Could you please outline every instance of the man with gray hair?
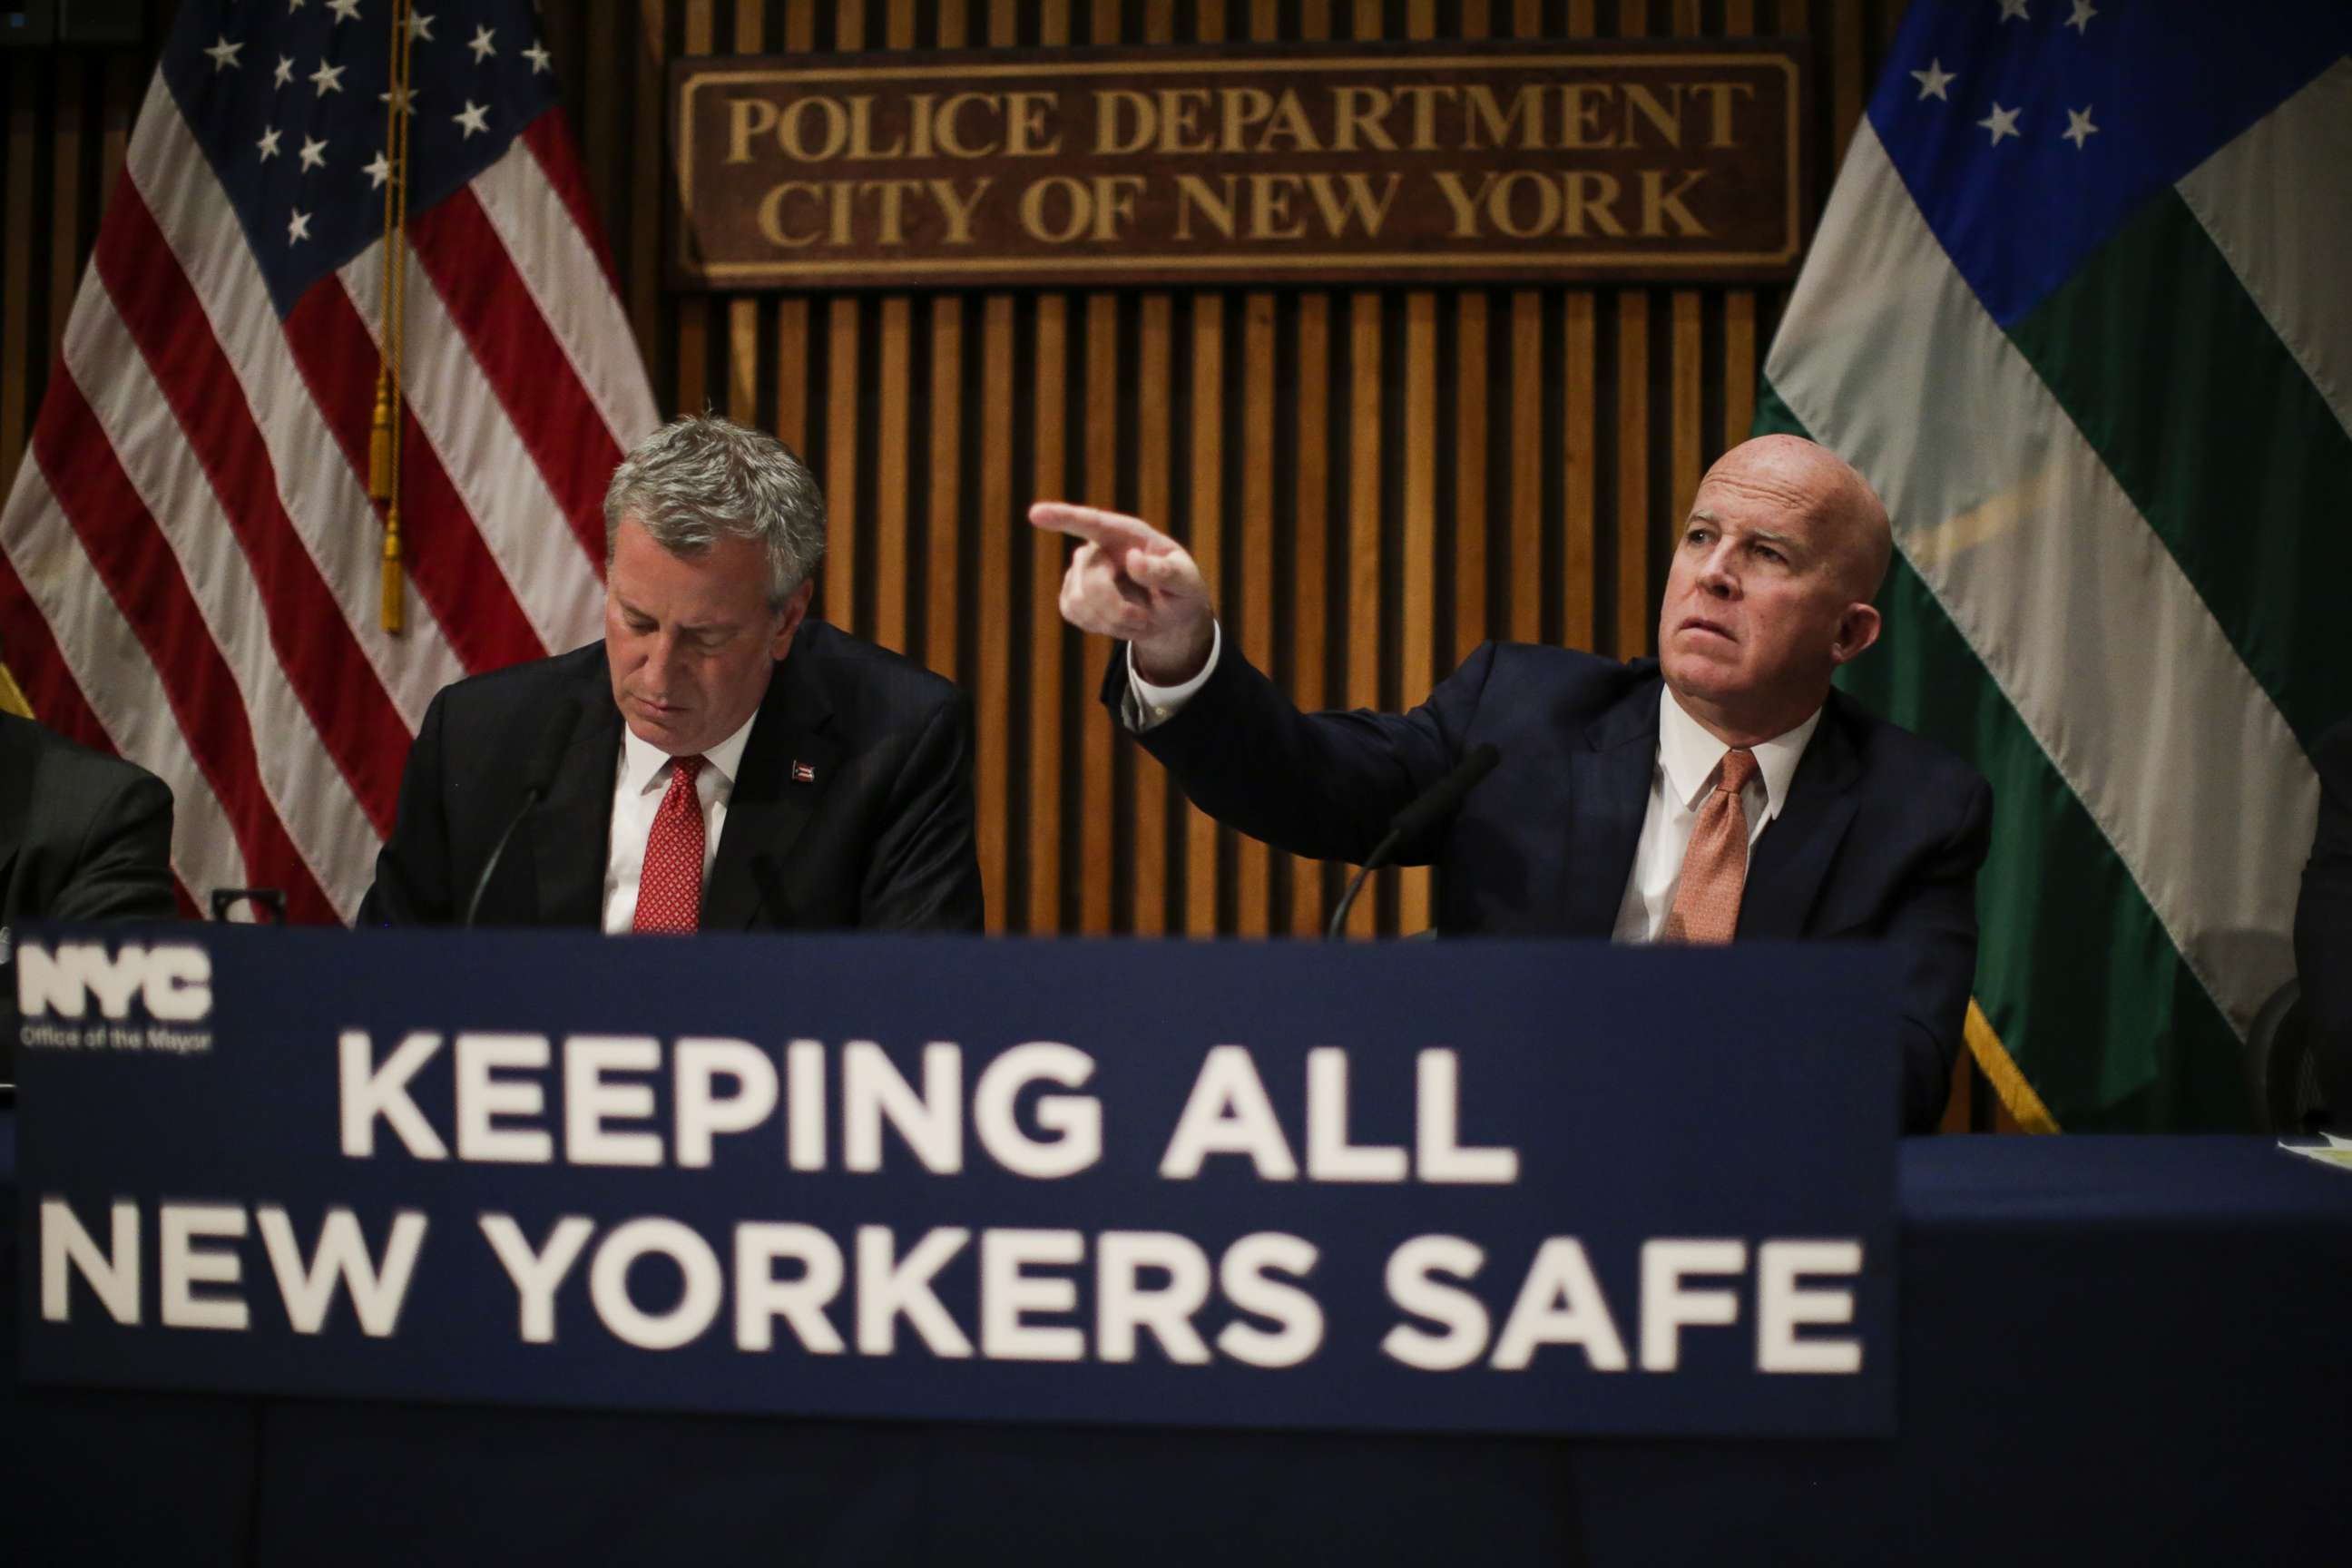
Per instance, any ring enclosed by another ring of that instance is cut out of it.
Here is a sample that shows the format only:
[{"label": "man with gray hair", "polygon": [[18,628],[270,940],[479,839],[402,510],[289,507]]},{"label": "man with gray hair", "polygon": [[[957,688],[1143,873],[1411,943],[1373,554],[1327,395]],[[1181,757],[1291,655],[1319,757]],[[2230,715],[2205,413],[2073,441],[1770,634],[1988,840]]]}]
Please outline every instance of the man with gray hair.
[{"label": "man with gray hair", "polygon": [[361,926],[467,923],[674,933],[745,928],[980,930],[983,905],[976,857],[969,705],[949,681],[806,615],[824,542],[824,502],[808,469],[776,440],[710,416],[683,417],[649,436],[618,467],[607,492],[606,634],[600,644],[452,684],[431,705],[408,758],[395,825],[360,914]]}]

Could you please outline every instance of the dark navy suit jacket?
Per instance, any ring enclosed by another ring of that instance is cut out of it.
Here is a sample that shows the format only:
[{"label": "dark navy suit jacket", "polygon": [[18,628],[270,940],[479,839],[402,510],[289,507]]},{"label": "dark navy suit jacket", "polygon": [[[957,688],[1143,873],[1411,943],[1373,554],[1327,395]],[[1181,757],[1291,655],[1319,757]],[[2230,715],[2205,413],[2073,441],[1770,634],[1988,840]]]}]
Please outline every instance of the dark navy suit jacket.
[{"label": "dark navy suit jacket", "polygon": [[2313,850],[2304,873],[2294,927],[2296,958],[2315,1067],[2333,1126],[2352,1131],[2352,722],[2345,722],[2322,734],[2312,751],[2322,790]]},{"label": "dark navy suit jacket", "polygon": [[[1201,808],[1222,821],[1296,855],[1360,862],[1386,834],[1391,818],[1481,742],[1496,744],[1504,760],[1452,819],[1404,849],[1403,863],[1434,865],[1436,923],[1443,933],[1609,938],[1630,876],[1653,783],[1662,678],[1654,659],[1622,663],[1554,647],[1485,644],[1409,714],[1301,713],[1227,643],[1208,684],[1171,718],[1139,737]],[[1755,843],[1737,938],[1885,940],[1906,957],[1903,1126],[1927,1131],[1939,1121],[1963,1033],[1978,943],[1973,880],[1990,845],[1990,787],[1970,765],[1832,692],[1777,818]],[[1119,711],[1128,693],[1126,660],[1113,659],[1103,698]]]},{"label": "dark navy suit jacket", "polygon": [[[740,765],[702,902],[701,929],[820,929],[980,930],[983,917],[971,778],[972,746],[968,703],[949,681],[897,655],[812,619],[774,670]],[[532,753],[557,713],[580,713],[548,796],[522,822],[487,889],[478,919],[485,926],[600,927],[614,788],[623,730],[601,641],[559,657],[478,676],[446,688],[432,702],[405,766],[395,827],[382,853],[358,925],[454,924],[499,833],[525,802]]]}]

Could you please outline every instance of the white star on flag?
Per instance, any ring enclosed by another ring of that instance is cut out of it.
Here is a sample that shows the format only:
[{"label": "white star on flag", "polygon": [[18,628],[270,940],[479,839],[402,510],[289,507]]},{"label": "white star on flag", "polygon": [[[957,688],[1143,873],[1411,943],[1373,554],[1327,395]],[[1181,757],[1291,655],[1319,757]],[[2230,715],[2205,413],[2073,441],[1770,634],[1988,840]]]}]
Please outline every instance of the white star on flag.
[{"label": "white star on flag", "polygon": [[310,215],[297,209],[293,211],[289,229],[289,245],[311,237],[309,231]]},{"label": "white star on flag", "polygon": [[412,40],[436,41],[430,30],[435,16],[429,14],[412,14],[406,21],[405,25]]},{"label": "white star on flag", "polygon": [[1997,146],[2004,136],[2016,137],[2020,135],[2015,126],[2021,109],[2002,110],[1996,101],[1987,118],[1975,123],[1979,127],[1988,129],[1991,134],[1991,145]]},{"label": "white star on flag", "polygon": [[497,53],[492,42],[494,31],[486,26],[478,28],[475,36],[467,47],[474,54],[478,64]]},{"label": "white star on flag", "polygon": [[2069,123],[2067,130],[2061,133],[2061,139],[2074,142],[2079,152],[2083,149],[2089,136],[2099,133],[2100,130],[2090,120],[2093,106],[2087,105],[2080,111],[2067,110]]},{"label": "white star on flag", "polygon": [[2074,0],[2074,11],[2064,26],[2075,28],[2079,35],[2086,36],[2088,20],[2099,14],[2087,0]]},{"label": "white star on flag", "polygon": [[244,46],[241,42],[232,42],[222,36],[215,45],[201,51],[214,61],[216,73],[222,69],[237,68],[239,63],[236,58]]},{"label": "white star on flag", "polygon": [[415,90],[411,89],[402,89],[397,91],[395,103],[395,93],[390,89],[378,95],[379,100],[397,108],[404,113],[413,115],[415,111],[414,103]]},{"label": "white star on flag", "polygon": [[327,144],[323,141],[306,138],[299,154],[304,171],[322,166],[325,161],[323,155]]},{"label": "white star on flag", "polygon": [[2031,21],[2027,9],[2027,0],[1999,0],[2001,6],[2001,21],[2012,18]]},{"label": "white star on flag", "polygon": [[363,166],[362,172],[370,177],[372,188],[381,189],[389,177],[392,168],[384,153],[379,150],[372,162]]},{"label": "white star on flag", "polygon": [[530,61],[534,76],[550,69],[551,56],[535,39],[531,47],[522,51],[523,57]]},{"label": "white star on flag", "polygon": [[327,0],[329,8],[334,12],[337,23],[355,19],[361,0]]},{"label": "white star on flag", "polygon": [[289,14],[300,11],[306,0],[289,0]]},{"label": "white star on flag", "polygon": [[293,71],[294,62],[290,58],[281,57],[274,70],[274,86],[280,87],[289,84]]},{"label": "white star on flag", "polygon": [[319,69],[309,78],[316,91],[322,97],[327,93],[342,90],[340,78],[348,68],[341,66],[330,66],[322,61]]},{"label": "white star on flag", "polygon": [[266,130],[257,144],[260,153],[260,161],[266,163],[278,153],[281,132],[273,126]]},{"label": "white star on flag", "polygon": [[453,117],[453,122],[463,128],[465,140],[477,132],[488,133],[486,120],[488,106],[477,106],[468,100],[463,111]]},{"label": "white star on flag", "polygon": [[1919,99],[1923,100],[1930,96],[1949,102],[1946,88],[1957,79],[1955,75],[1942,70],[1939,58],[1935,58],[1926,71],[1914,71],[1910,73],[1921,85]]}]

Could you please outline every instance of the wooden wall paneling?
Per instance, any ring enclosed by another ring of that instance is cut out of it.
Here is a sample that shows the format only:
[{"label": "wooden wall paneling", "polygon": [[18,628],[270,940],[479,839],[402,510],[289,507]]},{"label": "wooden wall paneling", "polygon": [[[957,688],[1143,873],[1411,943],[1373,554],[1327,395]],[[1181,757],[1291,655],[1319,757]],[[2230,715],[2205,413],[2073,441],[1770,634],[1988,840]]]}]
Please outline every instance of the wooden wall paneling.
[{"label": "wooden wall paneling", "polygon": [[[1398,707],[1422,703],[1435,683],[1436,586],[1438,577],[1435,465],[1437,441],[1437,302],[1433,292],[1415,291],[1407,296],[1404,346],[1402,515]],[[1428,867],[1407,867],[1397,872],[1397,932],[1411,934],[1429,928],[1431,890]],[[1456,519],[1457,526],[1476,526],[1470,519]]]},{"label": "wooden wall paneling", "polygon": [[856,590],[859,566],[858,441],[860,419],[860,300],[855,293],[833,295],[828,303],[827,381],[822,455],[814,459],[822,472],[829,515],[828,542],[819,607],[826,619],[843,629],[857,631]]},{"label": "wooden wall paneling", "polygon": [[[1290,441],[1296,465],[1290,613],[1289,690],[1299,708],[1311,712],[1327,706],[1325,681],[1329,619],[1327,603],[1331,513],[1329,467],[1332,435],[1329,421],[1329,295],[1318,291],[1304,295],[1297,303],[1296,325],[1296,383],[1289,406],[1295,422]],[[1290,864],[1290,930],[1295,936],[1319,936],[1328,918],[1323,862],[1294,857]]]},{"label": "wooden wall paneling", "polygon": [[[1027,826],[1027,931],[1046,934],[1061,930],[1061,827],[1065,807],[1061,782],[1064,626],[1057,604],[1066,555],[1063,537],[1045,531],[1032,529],[1028,673],[1028,793],[1017,809],[1025,814]],[[1066,298],[1059,293],[1040,294],[1035,304],[1031,495],[1047,500],[1068,494],[1066,437],[1068,405],[1066,383]]]},{"label": "wooden wall paneling", "polygon": [[114,55],[107,61],[105,100],[102,109],[98,195],[100,221],[112,200],[127,157],[127,148],[137,110],[142,100],[148,73],[144,61],[128,51]]},{"label": "wooden wall paneling", "polygon": [[1175,0],[1146,0],[1143,19],[1143,41],[1149,44],[1169,44],[1175,40]]},{"label": "wooden wall paneling", "polygon": [[810,360],[810,298],[805,295],[789,295],[779,298],[775,310],[773,372],[776,390],[775,436],[797,455],[808,459],[808,418]]},{"label": "wooden wall paneling", "polygon": [[963,593],[963,528],[964,300],[950,291],[932,298],[929,337],[930,363],[929,493],[925,510],[926,562],[921,658],[929,668],[953,680],[960,678],[960,597]]},{"label": "wooden wall paneling", "polygon": [[859,51],[866,47],[866,0],[834,0],[835,52],[845,53]]},{"label": "wooden wall paneling", "polygon": [[[1144,294],[1139,308],[1139,331],[1135,506],[1139,516],[1163,530],[1172,527],[1173,353],[1173,297],[1165,291]],[[1132,824],[1130,931],[1140,935],[1161,935],[1168,930],[1169,786],[1165,769],[1127,742],[1129,751]]]},{"label": "wooden wall paneling", "polygon": [[976,592],[976,666],[969,687],[975,702],[975,785],[979,851],[989,931],[1000,933],[1014,927],[1010,918],[1010,861],[1016,814],[1011,794],[1012,731],[1012,619],[1016,574],[1027,556],[1016,544],[1016,534],[1034,531],[1014,521],[1019,500],[1013,485],[1014,299],[1009,292],[988,295],[982,306],[978,518],[979,537]]},{"label": "wooden wall paneling", "polygon": [[788,52],[806,52],[814,50],[817,0],[786,0],[783,16],[782,46]]},{"label": "wooden wall paneling", "polygon": [[[1670,491],[1665,510],[1659,520],[1659,534],[1669,558],[1697,485],[1713,435],[1702,428],[1705,338],[1701,290],[1686,287],[1672,291],[1669,380],[1670,410]],[[1676,37],[1693,37],[1700,32],[1698,0],[1673,0],[1673,27]]]},{"label": "wooden wall paneling", "polygon": [[54,75],[51,164],[54,175],[47,217],[49,235],[48,334],[45,360],[54,360],[60,349],[76,289],[82,250],[79,229],[82,197],[82,151],[84,144],[84,83],[89,71],[89,60],[70,57]]},{"label": "wooden wall paneling", "polygon": [[1021,6],[1016,0],[990,0],[987,43],[992,47],[1009,47],[1017,42],[1017,28]]},{"label": "wooden wall paneling", "polygon": [[665,115],[666,0],[637,0],[630,189],[632,196],[625,279],[631,323],[651,380],[658,388],[661,342],[666,334],[662,327],[660,247],[667,221],[665,205],[670,199],[671,179],[665,163]]},{"label": "wooden wall paneling", "polygon": [[6,157],[5,233],[0,231],[0,496],[12,485],[26,445],[33,403],[46,365],[35,363],[38,351],[29,327],[34,291],[36,206],[34,184],[38,140],[35,106],[40,58],[27,49],[9,60],[8,148]]},{"label": "wooden wall paneling", "polygon": [[[1745,439],[1753,423],[1757,376],[1757,293],[1750,288],[1728,288],[1724,290],[1723,427],[1717,441],[1718,450],[1726,450]],[[1755,0],[1726,0],[1724,32],[1730,37],[1751,35],[1755,27]]]},{"label": "wooden wall paneling", "polygon": [[[1080,766],[1079,833],[1082,872],[1079,889],[1079,930],[1088,934],[1106,934],[1112,929],[1113,859],[1116,831],[1112,750],[1115,739],[1111,714],[1093,698],[1104,678],[1114,647],[1109,638],[1090,636],[1079,639],[1081,674],[1076,706]],[[1117,510],[1118,500],[1118,424],[1123,373],[1118,355],[1119,297],[1108,290],[1090,293],[1087,300],[1084,500],[1088,504]]]},{"label": "wooden wall paneling", "polygon": [[[757,423],[760,374],[760,299],[757,295],[742,294],[731,297],[727,303],[727,417],[747,426]],[[732,39],[736,53],[753,55],[765,51],[765,8],[760,0],[737,0]]]},{"label": "wooden wall paneling", "polygon": [[[1348,644],[1343,679],[1346,704],[1353,709],[1381,707],[1381,300],[1374,290],[1358,290],[1349,299],[1348,592],[1346,606]],[[1376,934],[1376,888],[1367,888],[1349,914],[1346,931],[1353,938]]]},{"label": "wooden wall paneling", "polygon": [[[1223,534],[1224,322],[1223,296],[1203,289],[1192,296],[1190,412],[1192,458],[1184,542],[1212,589],[1223,582]],[[1218,931],[1219,826],[1188,801],[1185,805],[1184,932],[1192,936],[1212,935]],[[1221,635],[1229,637],[1238,635],[1228,616]]]},{"label": "wooden wall paneling", "polygon": [[[1242,595],[1236,608],[1242,652],[1261,670],[1275,669],[1276,607],[1278,587],[1276,578],[1276,304],[1273,293],[1255,290],[1244,298],[1242,351],[1242,468],[1239,571],[1233,576]],[[1235,859],[1236,931],[1244,936],[1264,936],[1270,931],[1271,852],[1264,841],[1240,835]]]},{"label": "wooden wall paneling", "polygon": [[1563,299],[1561,355],[1565,372],[1563,378],[1560,477],[1562,540],[1560,555],[1561,619],[1559,640],[1563,646],[1589,651],[1602,651],[1598,647],[1597,468],[1599,460],[1598,355],[1598,300],[1591,289],[1571,289]]},{"label": "wooden wall paneling", "polygon": [[965,0],[937,0],[935,23],[936,47],[945,50],[967,47],[969,22]]},{"label": "wooden wall paneling", "polygon": [[1487,394],[1489,317],[1487,295],[1481,289],[1465,289],[1456,303],[1454,423],[1451,437],[1454,484],[1453,512],[1454,551],[1453,638],[1449,654],[1439,662],[1449,670],[1492,634],[1486,621],[1490,531]]},{"label": "wooden wall paneling", "polygon": [[1832,10],[1832,99],[1835,119],[1832,158],[1842,158],[1864,109],[1867,88],[1865,49],[1868,39],[1862,0],[1834,0]]},{"label": "wooden wall paneling", "polygon": [[[709,400],[709,331],[714,296],[698,291],[676,295],[674,321],[676,385],[674,410],[680,415],[702,413]],[[714,0],[683,0],[681,54],[689,57],[709,55],[715,48]],[[657,95],[661,79],[656,75]]]},{"label": "wooden wall paneling", "polygon": [[875,386],[877,437],[872,474],[875,499],[873,581],[873,619],[866,635],[893,651],[908,652],[911,505],[912,307],[907,294],[884,295],[879,305],[877,374]]},{"label": "wooden wall paneling", "polygon": [[884,45],[890,49],[905,49],[913,47],[916,42],[916,0],[887,0],[885,16]]},{"label": "wooden wall paneling", "polygon": [[1617,412],[1615,453],[1616,510],[1615,652],[1623,658],[1650,653],[1652,636],[1648,561],[1650,529],[1649,295],[1641,288],[1628,287],[1620,292],[1616,311]]}]

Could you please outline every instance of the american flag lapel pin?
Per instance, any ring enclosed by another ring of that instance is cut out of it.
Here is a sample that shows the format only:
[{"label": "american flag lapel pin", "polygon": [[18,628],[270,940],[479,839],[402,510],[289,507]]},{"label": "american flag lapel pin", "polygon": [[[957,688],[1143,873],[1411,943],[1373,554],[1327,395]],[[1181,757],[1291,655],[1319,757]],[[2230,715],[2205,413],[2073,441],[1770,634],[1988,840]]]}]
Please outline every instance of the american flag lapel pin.
[{"label": "american flag lapel pin", "polygon": [[795,759],[792,765],[791,780],[796,784],[813,784],[816,782],[816,773],[814,766]]}]

